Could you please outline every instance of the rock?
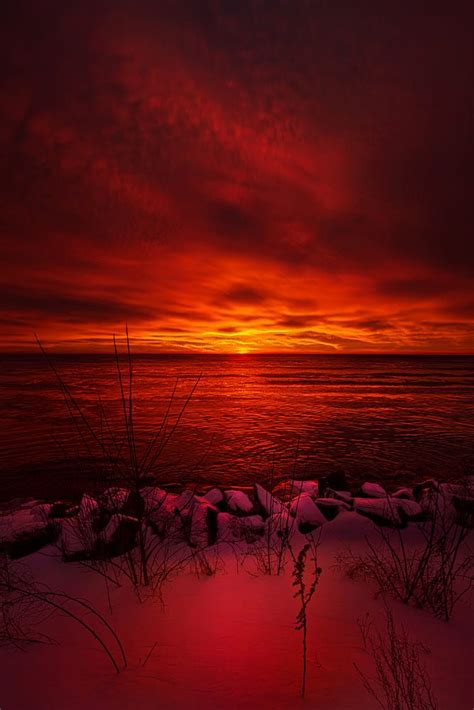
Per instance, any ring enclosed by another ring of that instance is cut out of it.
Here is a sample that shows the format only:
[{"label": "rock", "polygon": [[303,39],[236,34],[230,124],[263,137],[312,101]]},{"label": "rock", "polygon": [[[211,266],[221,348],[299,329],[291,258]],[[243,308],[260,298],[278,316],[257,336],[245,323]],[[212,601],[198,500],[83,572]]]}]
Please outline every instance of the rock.
[{"label": "rock", "polygon": [[148,517],[160,509],[167,500],[173,500],[175,504],[178,498],[179,497],[166,491],[159,487],[145,487],[140,490],[140,492],[143,502],[144,510],[144,514]]},{"label": "rock", "polygon": [[227,506],[232,513],[248,514],[254,511],[254,505],[247,494],[242,491],[232,490],[226,490],[224,493]]},{"label": "rock", "polygon": [[253,515],[245,517],[239,517],[226,513],[219,512],[217,516],[217,542],[229,543],[241,541],[248,543],[254,543],[263,533],[265,528],[265,524],[262,517],[258,515]]},{"label": "rock", "polygon": [[[177,494],[164,492],[163,497],[158,494],[154,498],[150,496],[146,499],[147,503],[145,514],[147,521],[154,532],[162,537],[174,535],[181,529],[181,515],[186,513],[186,509],[182,510],[183,501]],[[190,501],[187,501],[189,509]]]},{"label": "rock", "polygon": [[400,517],[403,522],[414,521],[421,521],[426,520],[426,514],[420,504],[414,500],[411,500],[403,498],[393,498],[388,500],[394,500],[398,510]]},{"label": "rock", "polygon": [[51,506],[49,515],[51,519],[62,518],[67,518],[72,517],[78,514],[79,510],[79,506],[68,502],[62,501],[55,501]]},{"label": "rock", "polygon": [[215,506],[219,506],[225,501],[224,494],[219,488],[215,487],[208,491],[203,497],[207,501],[211,504]]},{"label": "rock", "polygon": [[121,512],[125,515],[133,517],[141,518],[143,516],[145,509],[145,503],[142,497],[141,493],[135,490],[130,490],[122,507]]},{"label": "rock", "polygon": [[388,495],[384,488],[380,484],[371,482],[364,482],[361,487],[361,492],[363,496],[370,498],[386,498]]},{"label": "rock", "polygon": [[397,503],[401,502],[397,499],[391,499],[386,496],[383,498],[354,498],[354,509],[359,513],[371,519],[379,525],[400,525],[402,521]]},{"label": "rock", "polygon": [[97,543],[97,535],[94,529],[92,520],[85,516],[81,516],[80,513],[74,518],[64,519],[62,523],[60,535],[59,545],[64,561],[68,562],[83,561],[91,558],[92,552]]},{"label": "rock", "polygon": [[84,494],[81,500],[78,513],[81,518],[86,519],[91,519],[98,516],[99,512],[99,505],[97,501],[92,497],[87,494]]},{"label": "rock", "polygon": [[124,507],[130,494],[127,488],[111,487],[104,491],[100,498],[100,503],[103,508],[109,512],[112,513],[120,512]]},{"label": "rock", "polygon": [[398,489],[394,494],[393,492],[392,497],[397,498],[409,500],[415,500],[415,497],[411,489],[405,487]]},{"label": "rock", "polygon": [[260,507],[265,515],[268,517],[274,514],[278,514],[285,510],[284,504],[274,496],[258,484],[255,484],[255,489],[256,497]]},{"label": "rock", "polygon": [[458,515],[457,522],[464,527],[474,527],[474,497],[464,497],[453,495],[452,502],[454,507]]},{"label": "rock", "polygon": [[192,546],[202,548],[214,543],[217,537],[217,521],[218,509],[203,499],[199,499],[196,497],[190,518],[189,535],[189,541]]},{"label": "rock", "polygon": [[333,498],[344,502],[351,507],[352,505],[353,498],[352,494],[348,491],[343,491],[337,490],[330,488],[325,488],[325,497]]},{"label": "rock", "polygon": [[300,532],[305,533],[323,525],[328,521],[315,503],[309,494],[303,494],[293,500],[290,505],[290,514],[294,516],[297,522]]},{"label": "rock", "polygon": [[21,509],[4,515],[0,515],[0,549],[13,559],[17,559],[33,553],[50,544],[56,540],[58,535],[58,526],[48,519],[50,506],[34,503],[31,505],[22,507]]},{"label": "rock", "polygon": [[0,549],[13,559],[17,559],[33,553],[56,540],[59,532],[58,526],[48,519],[48,515],[43,516],[38,510],[34,513],[35,507],[30,507],[5,515],[0,515]]},{"label": "rock", "polygon": [[195,497],[194,492],[186,488],[177,498],[175,502],[175,510],[178,514],[185,515],[190,512],[195,501]]},{"label": "rock", "polygon": [[91,552],[91,557],[111,557],[123,554],[134,548],[136,544],[139,522],[137,518],[119,513],[114,513],[111,517],[107,525],[100,534],[96,546]]},{"label": "rock", "polygon": [[318,481],[312,480],[291,480],[291,492],[293,496],[299,495],[303,493],[307,493],[314,498],[318,496],[319,490],[319,486]]},{"label": "rock", "polygon": [[341,511],[350,510],[350,505],[349,505],[343,501],[336,498],[322,497],[324,498],[315,498],[314,501],[318,507],[322,511],[325,516],[327,520],[333,520]]}]

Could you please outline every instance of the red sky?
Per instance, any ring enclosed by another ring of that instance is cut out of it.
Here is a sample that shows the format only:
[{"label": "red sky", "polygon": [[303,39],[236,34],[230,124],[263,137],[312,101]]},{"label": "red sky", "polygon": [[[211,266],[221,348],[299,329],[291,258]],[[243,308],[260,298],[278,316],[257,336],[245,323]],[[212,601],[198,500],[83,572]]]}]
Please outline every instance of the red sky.
[{"label": "red sky", "polygon": [[136,349],[173,351],[474,352],[474,314],[472,214],[473,175],[472,96],[473,72],[471,3],[452,3],[439,10],[438,3],[213,0],[188,1],[124,0],[2,0],[0,50],[2,105],[0,112],[2,265],[0,291],[1,349],[33,348],[33,333],[58,350],[110,349],[110,337],[128,322]]}]

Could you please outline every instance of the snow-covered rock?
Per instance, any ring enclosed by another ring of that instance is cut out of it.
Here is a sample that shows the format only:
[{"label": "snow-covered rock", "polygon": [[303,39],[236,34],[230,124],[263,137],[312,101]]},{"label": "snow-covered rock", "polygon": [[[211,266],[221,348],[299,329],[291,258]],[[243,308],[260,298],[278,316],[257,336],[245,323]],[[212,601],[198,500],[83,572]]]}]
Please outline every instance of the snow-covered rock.
[{"label": "snow-covered rock", "polygon": [[215,487],[208,491],[203,497],[207,501],[211,504],[217,506],[224,502],[224,494],[221,489]]},{"label": "snow-covered rock", "polygon": [[385,498],[354,498],[354,510],[361,514],[371,518],[376,522],[388,524],[401,524],[402,521],[400,516],[398,504],[400,503],[400,499],[394,499],[388,498],[385,494]]},{"label": "snow-covered rock", "polygon": [[351,506],[353,498],[352,494],[348,491],[342,490],[337,490],[330,488],[325,488],[325,497],[334,498],[342,501],[346,503]]},{"label": "snow-covered rock", "polygon": [[224,494],[227,506],[229,510],[235,513],[249,514],[254,511],[254,506],[250,498],[245,492],[237,490],[226,490]]},{"label": "snow-covered rock", "polygon": [[122,487],[110,487],[103,492],[100,501],[105,510],[113,513],[115,512],[119,512],[124,508],[129,496],[129,490]]},{"label": "snow-covered rock", "polygon": [[393,496],[391,497],[409,500],[413,500],[416,498],[415,497],[412,490],[406,487],[404,487],[399,489],[391,495]]},{"label": "snow-covered rock", "polygon": [[265,527],[265,523],[260,515],[252,515],[244,517],[239,517],[226,513],[219,512],[217,516],[217,538],[218,542],[231,542],[244,541],[248,543],[253,542],[263,534]]},{"label": "snow-covered rock", "polygon": [[387,497],[387,493],[383,487],[380,484],[371,482],[364,482],[361,487],[361,491],[363,495],[369,498],[382,498]]},{"label": "snow-covered rock", "polygon": [[312,529],[319,527],[327,522],[326,518],[313,500],[309,494],[303,494],[292,500],[290,504],[290,514],[296,518],[300,532],[306,532]]},{"label": "snow-covered rock", "polygon": [[291,480],[291,491],[292,495],[299,495],[303,493],[307,493],[309,495],[314,498],[318,496],[319,492],[319,486],[318,481],[314,480]]},{"label": "snow-covered rock", "polygon": [[340,512],[350,510],[350,505],[340,499],[327,497],[321,498],[315,498],[314,501],[316,504],[324,514],[327,519],[330,520],[334,519]]},{"label": "snow-covered rock", "polygon": [[[140,494],[143,500],[144,506],[144,512],[146,516],[149,516],[160,509],[167,500],[171,500],[170,496],[174,496],[161,488],[149,486],[151,487],[144,487],[140,490]],[[176,495],[174,497],[174,503],[177,499]]]},{"label": "snow-covered rock", "polygon": [[270,493],[264,489],[261,485],[255,483],[255,490],[257,499],[261,507],[267,516],[280,513],[286,509],[283,503]]},{"label": "snow-covered rock", "polygon": [[399,512],[402,518],[404,517],[408,520],[421,520],[425,518],[425,514],[420,504],[416,501],[403,498],[393,498],[390,500],[394,500]]},{"label": "snow-covered rock", "polygon": [[133,539],[135,538],[138,526],[138,521],[136,518],[118,513],[113,513],[105,528],[100,532],[100,538],[104,543],[108,545],[119,542],[119,540],[125,536],[129,537],[133,534]]},{"label": "snow-covered rock", "polygon": [[48,514],[38,505],[25,507],[17,511],[0,516],[0,550],[4,550],[10,557],[15,558],[22,557],[38,550],[55,540],[57,536],[58,528],[53,522],[48,520]]},{"label": "snow-covered rock", "polygon": [[217,509],[209,503],[203,500],[195,501],[192,509],[189,534],[189,541],[191,545],[201,548],[208,546],[211,541],[211,516],[215,520],[217,516]]},{"label": "snow-covered rock", "polygon": [[186,515],[190,513],[195,503],[195,498],[194,492],[186,488],[175,500],[175,509],[177,513],[182,515]]},{"label": "snow-covered rock", "polygon": [[92,518],[98,514],[99,510],[99,505],[96,499],[91,496],[85,493],[82,497],[79,507],[79,516],[84,519]]}]

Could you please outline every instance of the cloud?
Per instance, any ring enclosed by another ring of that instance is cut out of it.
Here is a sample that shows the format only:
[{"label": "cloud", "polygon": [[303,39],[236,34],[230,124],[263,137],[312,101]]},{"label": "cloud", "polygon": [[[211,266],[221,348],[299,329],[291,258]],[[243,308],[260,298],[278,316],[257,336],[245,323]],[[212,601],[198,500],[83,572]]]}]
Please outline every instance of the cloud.
[{"label": "cloud", "polygon": [[335,4],[222,2],[177,3],[172,0],[102,3],[50,0],[42,5],[27,0],[6,4],[0,35],[0,74],[3,102],[0,128],[2,209],[0,242],[6,264],[0,277],[6,297],[0,305],[7,348],[27,343],[31,324],[57,343],[93,343],[101,327],[108,333],[130,320],[144,347],[205,349],[245,347],[256,349],[319,348],[403,350],[473,350],[469,326],[474,312],[464,295],[473,288],[474,248],[471,207],[473,147],[470,103],[471,7],[462,2],[453,13],[428,17],[422,2],[341,8]]}]

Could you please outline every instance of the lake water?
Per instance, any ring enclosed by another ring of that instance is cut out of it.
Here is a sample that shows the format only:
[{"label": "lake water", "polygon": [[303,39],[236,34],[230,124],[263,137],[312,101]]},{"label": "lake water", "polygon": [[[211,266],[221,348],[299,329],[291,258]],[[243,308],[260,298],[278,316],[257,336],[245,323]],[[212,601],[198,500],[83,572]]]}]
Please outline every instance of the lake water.
[{"label": "lake water", "polygon": [[[290,475],[319,476],[341,468],[356,482],[371,478],[391,483],[411,481],[430,476],[448,479],[474,471],[474,357],[317,356],[285,355],[186,356],[138,355],[134,357],[134,401],[135,429],[140,451],[160,425],[176,386],[169,417],[171,426],[198,376],[202,376],[191,400],[159,462],[161,477],[171,481],[202,481],[226,485],[268,481],[272,471],[276,480]],[[73,424],[56,377],[42,356],[0,356],[0,390],[2,413],[0,432],[0,475],[3,497],[24,494],[40,495],[43,489],[61,492],[74,470],[84,468],[88,453]],[[53,356],[54,364],[98,436],[122,430],[120,391],[114,357],[89,355],[85,356]]]}]

